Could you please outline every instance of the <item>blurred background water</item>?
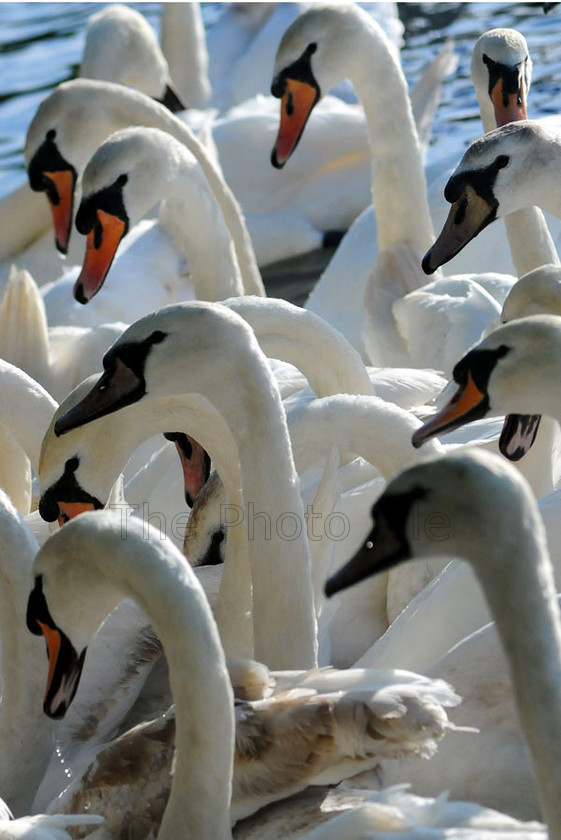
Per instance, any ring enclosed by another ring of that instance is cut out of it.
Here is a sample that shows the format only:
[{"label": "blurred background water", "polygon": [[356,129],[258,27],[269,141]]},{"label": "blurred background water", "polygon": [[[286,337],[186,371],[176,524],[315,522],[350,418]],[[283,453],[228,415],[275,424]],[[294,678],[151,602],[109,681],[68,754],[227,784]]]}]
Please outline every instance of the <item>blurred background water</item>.
[{"label": "blurred background water", "polygon": [[[476,99],[470,80],[471,53],[475,39],[487,29],[498,26],[507,26],[519,29],[527,39],[534,64],[533,78],[529,109],[530,117],[561,112],[561,5],[554,7],[546,16],[543,3],[466,2],[462,3],[398,3],[398,11],[404,27],[402,63],[409,82],[414,83],[425,64],[431,60],[445,41],[452,37],[459,60],[457,71],[446,83],[434,126],[430,154],[431,159],[457,149],[459,157],[464,146],[481,133]],[[74,75],[82,55],[87,17],[107,4],[82,2],[60,3],[29,2],[25,3],[2,2],[0,6],[0,198],[25,179],[22,151],[27,128],[39,103],[54,86]],[[159,33],[161,4],[147,2],[129,4],[142,12]],[[207,29],[223,14],[229,4],[201,3]]]}]

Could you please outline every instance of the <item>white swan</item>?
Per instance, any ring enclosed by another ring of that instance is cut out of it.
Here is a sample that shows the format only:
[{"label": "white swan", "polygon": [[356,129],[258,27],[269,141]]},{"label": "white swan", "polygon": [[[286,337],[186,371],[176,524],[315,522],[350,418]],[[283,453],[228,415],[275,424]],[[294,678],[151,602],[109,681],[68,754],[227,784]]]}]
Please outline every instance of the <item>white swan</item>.
[{"label": "white swan", "polygon": [[[70,835],[66,829],[73,825],[93,826],[103,820],[93,815],[47,815],[23,816],[30,813],[33,799],[52,752],[55,727],[39,712],[43,693],[42,680],[38,679],[44,660],[43,646],[24,631],[26,605],[33,562],[38,547],[36,542],[6,495],[0,491],[0,528],[2,536],[0,556],[2,643],[1,667],[2,675],[2,701],[0,709],[0,729],[2,744],[0,767],[0,833],[8,840],[26,837],[32,840],[70,840]],[[18,817],[14,821],[12,813]]]},{"label": "white swan", "polygon": [[44,191],[53,199],[61,199],[55,206],[55,226],[60,249],[64,250],[68,243],[73,213],[74,191],[80,174],[96,149],[112,132],[133,124],[156,128],[166,131],[186,146],[199,162],[223,211],[225,220],[233,240],[246,293],[264,294],[263,287],[248,233],[238,204],[209,153],[186,125],[162,105],[130,88],[106,82],[77,79],[58,86],[54,92],[42,102],[28,130],[25,149],[25,155],[30,183],[33,189]]},{"label": "white swan", "polygon": [[[49,323],[93,325],[115,320],[124,320],[129,323],[165,304],[192,298],[216,300],[243,293],[243,285],[232,241],[217,202],[200,165],[185,147],[166,132],[146,127],[132,127],[115,133],[102,143],[86,167],[82,181],[82,200],[76,218],[77,227],[88,239],[82,270],[74,285],[73,295],[79,303],[72,301],[68,277],[42,289]],[[163,198],[158,224],[140,225],[140,236],[134,226]],[[88,307],[82,307],[98,293],[108,276],[110,280],[101,297]],[[134,243],[125,236],[130,230]],[[121,240],[125,250],[119,254]]]},{"label": "white swan", "polygon": [[[229,825],[268,801],[301,788],[314,779],[337,779],[357,766],[355,738],[363,741],[362,753],[382,754],[395,749],[430,754],[449,725],[444,708],[459,701],[447,685],[402,672],[349,673],[358,690],[323,695],[303,688],[240,707],[236,734],[234,728],[232,689],[214,622],[201,590],[183,556],[136,523],[128,528],[125,541],[119,516],[105,512],[86,514],[49,539],[35,560],[35,586],[29,598],[27,617],[29,629],[46,637],[50,665],[44,707],[49,716],[64,715],[76,690],[89,640],[104,617],[125,595],[132,597],[149,617],[162,642],[169,664],[172,693],[176,701],[175,768],[166,807],[173,734],[170,716],[126,734],[99,755],[83,780],[74,783],[55,806],[95,804],[106,811],[108,823],[98,836],[112,835],[129,815],[123,812],[123,795],[132,814],[138,810],[134,799],[154,801],[149,815],[144,811],[138,829],[143,835],[151,830],[161,838],[187,820],[200,837],[229,837]],[[333,683],[330,673],[296,676],[303,684]],[[362,700],[371,731],[370,737],[361,720],[351,720]],[[278,778],[279,789],[271,788],[273,763],[284,764]],[[143,765],[155,755],[158,762],[147,779]],[[127,752],[138,757],[123,775]],[[69,575],[73,583],[63,596],[61,588]],[[260,778],[251,778],[263,761]]]},{"label": "white swan", "polygon": [[[176,752],[175,779],[190,779],[187,789],[180,790],[173,784],[158,836],[162,838],[176,836],[186,821],[199,838],[231,838],[229,808],[231,789],[234,738],[233,698],[224,656],[205,596],[181,556],[153,541],[149,552],[142,550],[142,534],[131,528],[128,539],[122,541],[120,517],[88,514],[53,536],[38,554],[35,565],[36,583],[28,608],[28,622],[31,629],[40,633],[42,623],[54,666],[59,661],[59,678],[53,670],[47,685],[45,708],[51,715],[61,716],[72,698],[84,658],[73,653],[76,649],[82,652],[104,617],[127,595],[132,596],[149,616],[157,634],[162,641],[169,662],[172,693],[178,699],[190,695],[190,703],[178,703],[176,719]],[[73,565],[73,597],[61,600],[60,583],[69,562]],[[62,638],[58,624],[72,634],[72,640],[61,647],[59,659],[51,642]],[[197,774],[192,774],[189,756],[194,741],[200,745]],[[91,555],[87,565],[75,564],[77,544]],[[80,590],[89,592],[86,614],[79,594]],[[199,722],[209,716],[213,721],[213,727],[202,729]],[[198,673],[197,692],[191,692],[193,673]],[[118,553],[112,551],[116,541],[121,543]],[[106,566],[111,566],[112,573],[99,572]],[[83,613],[76,627],[77,610]],[[90,534],[88,539],[79,538],[84,533]]]},{"label": "white swan", "polygon": [[[271,667],[310,667],[316,661],[316,636],[308,548],[301,524],[305,521],[281,400],[265,359],[249,326],[238,316],[221,305],[196,302],[167,307],[136,322],[103,358],[117,376],[116,380],[107,372],[99,392],[105,407],[88,408],[89,396],[57,422],[56,435],[138,400],[141,413],[159,402],[164,410],[179,400],[198,408],[185,416],[193,435],[209,453],[227,488],[228,498],[243,525],[230,531],[232,537],[246,543],[252,578],[254,623],[261,628],[255,639],[257,658]],[[254,521],[256,529],[267,528],[267,551],[262,553],[246,531]],[[279,522],[290,514],[301,527],[292,540],[285,539]],[[287,593],[286,597],[270,599],[271,580],[275,588]],[[269,469],[266,474],[253,466],[266,459]],[[219,352],[226,365],[217,365],[214,353]],[[111,396],[115,388],[122,393],[114,403]],[[237,452],[240,464],[232,463],[231,452]],[[278,477],[274,483],[267,480],[270,470]],[[99,385],[91,393],[95,403]],[[296,587],[289,584],[291,579],[300,581]],[[279,634],[279,627],[284,626],[286,633]],[[240,495],[240,476],[244,499]],[[231,616],[234,605],[226,612]]]},{"label": "white swan", "polygon": [[[535,500],[525,480],[503,459],[474,452],[467,455],[451,455],[410,468],[391,483],[373,510],[376,524],[362,548],[348,564],[327,582],[326,589],[333,592],[404,559],[447,551],[446,540],[436,541],[421,527],[414,534],[415,520],[425,523],[438,511],[447,517],[444,524],[461,555],[471,563],[493,615],[509,666],[513,692],[522,730],[532,757],[543,816],[551,837],[557,837],[561,829],[559,794],[561,783],[561,750],[555,735],[561,702],[559,671],[561,660],[561,629],[552,571],[548,558],[544,529]],[[493,540],[494,552],[487,551],[488,540]],[[516,604],[516,620],[512,619]]]},{"label": "white swan", "polygon": [[[272,92],[282,99],[280,128],[272,159],[279,167],[284,164],[297,143],[311,109],[320,96],[320,90],[329,90],[341,78],[350,78],[365,109],[373,157],[372,186],[373,199],[380,204],[378,222],[378,250],[380,254],[402,239],[405,231],[412,253],[422,252],[424,242],[431,239],[432,231],[419,143],[402,69],[383,32],[358,6],[317,6],[302,14],[285,33],[276,55]],[[326,307],[315,306],[313,294],[307,305],[330,321],[334,310],[338,313],[335,325],[356,344],[362,318],[356,316],[356,309],[363,309],[361,289],[349,293],[348,283],[343,294],[338,282],[338,300],[326,299]],[[356,260],[363,258],[352,249],[351,263],[345,264],[345,276],[358,277]],[[380,94],[391,103],[382,125],[379,119]],[[382,74],[384,83],[378,95],[373,94],[370,79]],[[412,272],[402,293],[418,285],[413,257]],[[350,307],[353,324],[351,335],[343,322],[343,313],[348,313]],[[416,206],[415,214],[409,211],[410,202]],[[367,258],[368,276],[373,263]],[[387,338],[388,326],[384,329],[384,342]],[[384,166],[376,164],[384,156]]]}]

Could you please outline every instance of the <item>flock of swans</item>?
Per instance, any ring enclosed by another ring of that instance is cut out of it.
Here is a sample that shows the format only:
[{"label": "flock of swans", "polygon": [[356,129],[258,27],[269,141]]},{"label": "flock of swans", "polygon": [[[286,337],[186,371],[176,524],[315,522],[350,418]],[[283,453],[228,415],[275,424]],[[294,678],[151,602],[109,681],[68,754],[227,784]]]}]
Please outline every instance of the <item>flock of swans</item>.
[{"label": "flock of swans", "polygon": [[[409,92],[399,59],[400,24],[393,4],[232,4],[205,36],[198,3],[163,4],[162,47],[141,13],[115,3],[91,16],[79,76],[46,95],[30,124],[24,149],[29,182],[1,202],[0,431],[1,831],[6,838],[67,840],[71,836],[215,840],[373,840],[380,837],[561,839],[561,625],[554,577],[561,572],[559,538],[561,315],[560,225],[548,227],[542,209],[561,220],[558,166],[561,138],[551,126],[527,119],[532,63],[523,35],[511,29],[491,29],[473,44],[472,73],[485,134],[427,178],[423,151],[444,78],[455,66],[449,44]],[[266,296],[260,271],[266,263],[320,247],[333,231],[347,231],[304,308]],[[469,245],[484,229],[489,248]],[[453,258],[456,274],[443,275],[440,268]]]}]

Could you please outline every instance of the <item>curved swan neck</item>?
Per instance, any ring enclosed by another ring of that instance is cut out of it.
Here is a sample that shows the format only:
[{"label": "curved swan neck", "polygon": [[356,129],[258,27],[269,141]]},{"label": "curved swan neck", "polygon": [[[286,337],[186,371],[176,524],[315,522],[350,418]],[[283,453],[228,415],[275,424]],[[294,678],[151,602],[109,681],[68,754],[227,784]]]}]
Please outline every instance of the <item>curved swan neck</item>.
[{"label": "curved swan neck", "polygon": [[[378,398],[370,396],[354,396],[341,394],[316,400],[290,414],[289,421],[293,452],[300,473],[312,467],[318,459],[329,455],[333,445],[337,445],[341,452],[361,456],[374,465],[387,481],[411,464],[419,460],[419,454],[411,444],[412,430],[418,427],[419,421],[408,411]],[[437,441],[434,453],[441,451],[441,446]]]},{"label": "curved swan neck", "polygon": [[57,406],[56,402],[43,387],[23,371],[7,362],[0,360],[0,380],[2,384],[0,391],[0,421],[6,425],[28,456],[34,470],[38,471],[41,443]]},{"label": "curved swan neck", "polygon": [[17,816],[29,813],[33,799],[51,755],[55,724],[47,719],[42,711],[43,681],[42,676],[45,664],[44,647],[40,640],[28,633],[25,622],[27,600],[32,573],[32,564],[39,546],[23,524],[8,499],[0,493],[2,546],[0,553],[0,627],[2,642],[2,700],[0,720],[0,739],[3,759],[0,763],[0,785],[3,797]]},{"label": "curved swan neck", "polygon": [[[175,840],[187,832],[200,840],[231,840],[229,808],[233,767],[234,733],[233,696],[218,633],[206,598],[186,561],[175,548],[161,546],[155,531],[151,539],[145,540],[142,526],[129,523],[126,538],[122,538],[120,521],[110,513],[83,514],[70,527],[87,517],[85,524],[87,545],[80,550],[72,549],[72,542],[82,529],[73,528],[66,538],[71,547],[65,566],[71,565],[78,570],[78,580],[85,584],[116,587],[115,595],[132,597],[148,617],[164,648],[169,666],[171,691],[176,705],[176,761],[170,795],[157,840]],[[60,541],[45,544],[48,555],[56,551]],[[35,572],[45,568],[40,559]],[[205,719],[212,720],[212,726],[202,725]]]},{"label": "curved swan neck", "polygon": [[170,192],[160,212],[160,224],[172,237],[179,251],[188,257],[192,270],[197,300],[221,300],[231,295],[242,295],[244,290],[233,244],[220,207],[200,166],[194,166],[184,153],[180,163],[177,155],[168,160],[165,169]]},{"label": "curved swan neck", "polygon": [[341,393],[372,394],[373,390],[367,371],[359,353],[337,330],[313,312],[294,306],[287,301],[245,296],[222,302],[249,322],[266,356],[291,363],[304,373],[313,391],[319,396]]},{"label": "curved swan neck", "polygon": [[[249,561],[252,575],[255,648],[255,657],[274,669],[315,667],[317,660],[317,637],[311,576],[311,564],[307,541],[303,504],[299,490],[299,481],[294,464],[286,419],[277,386],[261,350],[253,338],[251,350],[231,385],[233,393],[227,394],[227,388],[213,401],[221,414],[226,417],[237,445],[242,483],[244,506],[242,521],[238,526],[247,530]],[[227,401],[221,406],[223,395]]]},{"label": "curved swan neck", "polygon": [[[429,207],[420,145],[410,102],[406,80],[399,62],[384,33],[367,15],[361,16],[356,37],[356,54],[361,60],[356,62],[351,78],[366,115],[372,155],[372,195],[376,213],[379,252],[385,251],[398,241],[405,239],[421,252],[435,239]],[[376,84],[376,79],[383,79],[383,84]]]},{"label": "curved swan neck", "polygon": [[208,100],[211,92],[208,76],[208,54],[206,46],[204,27],[199,2],[167,3],[162,6],[161,33],[162,50],[167,60],[172,81],[188,107],[203,108]]},{"label": "curved swan neck", "polygon": [[[499,577],[485,556],[473,566],[483,587],[508,659],[515,698],[522,727],[533,758],[543,812],[551,838],[561,836],[561,743],[558,737],[558,724],[561,714],[561,627],[553,571],[547,553],[545,530],[532,498],[513,540],[507,540],[504,546],[494,545],[494,553],[503,554],[502,563],[507,572]],[[517,563],[512,562],[513,551],[517,556]]]}]

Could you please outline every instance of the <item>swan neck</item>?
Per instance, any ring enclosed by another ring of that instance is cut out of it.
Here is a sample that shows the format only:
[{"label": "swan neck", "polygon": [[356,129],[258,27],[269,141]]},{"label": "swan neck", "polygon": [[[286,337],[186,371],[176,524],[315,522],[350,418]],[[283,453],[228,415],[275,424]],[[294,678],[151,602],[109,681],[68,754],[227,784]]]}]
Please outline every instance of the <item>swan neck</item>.
[{"label": "swan neck", "polygon": [[317,665],[317,632],[314,609],[310,556],[308,548],[304,510],[299,488],[299,480],[294,464],[286,419],[277,386],[261,351],[256,347],[262,361],[237,384],[240,391],[238,405],[245,406],[244,415],[237,422],[229,424],[237,443],[243,491],[243,520],[240,526],[246,529],[253,590],[255,657],[273,669],[308,668]]},{"label": "swan neck", "polygon": [[217,301],[230,296],[243,294],[243,285],[233,244],[220,207],[200,167],[189,165],[180,170],[170,184],[173,194],[162,206],[159,219],[163,228],[172,238],[179,252],[188,259],[194,282],[196,298],[200,300]]},{"label": "swan neck", "polygon": [[548,825],[550,837],[561,837],[561,743],[557,735],[561,709],[561,625],[552,568],[548,558],[544,526],[537,511],[523,514],[524,520],[514,539],[503,546],[502,564],[507,573],[498,577],[495,565],[483,557],[474,567],[488,600],[507,657],[520,722],[533,759],[544,818]]},{"label": "swan neck", "polygon": [[38,547],[33,537],[25,532],[15,514],[9,517],[3,515],[2,528],[2,561],[0,571],[0,630],[2,641],[2,703],[0,719],[0,738],[3,760],[0,764],[0,783],[2,795],[16,816],[29,813],[34,796],[48,764],[52,752],[55,724],[47,719],[42,710],[42,702],[46,663],[43,643],[28,632],[26,626],[26,608],[32,574],[32,565]]},{"label": "swan neck", "polygon": [[[177,840],[189,825],[189,833],[201,840],[231,840],[229,812],[233,766],[234,735],[233,696],[218,633],[205,596],[184,559],[177,553],[162,550],[151,541],[151,552],[139,550],[140,540],[121,540],[120,552],[100,552],[96,559],[99,573],[116,581],[120,589],[135,600],[148,617],[163,646],[169,666],[171,692],[176,706],[176,745],[175,768],[170,795],[157,840]],[[161,556],[154,558],[154,548]]]},{"label": "swan neck", "polygon": [[[372,158],[372,195],[376,213],[379,251],[384,251],[400,240],[407,240],[422,253],[434,241],[434,232],[430,214],[421,148],[414,119],[406,80],[399,62],[385,35],[372,26],[362,28],[358,37],[357,54],[361,56],[360,67],[352,77],[356,92],[365,110]],[[380,83],[372,83],[378,79]]]}]

